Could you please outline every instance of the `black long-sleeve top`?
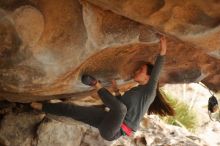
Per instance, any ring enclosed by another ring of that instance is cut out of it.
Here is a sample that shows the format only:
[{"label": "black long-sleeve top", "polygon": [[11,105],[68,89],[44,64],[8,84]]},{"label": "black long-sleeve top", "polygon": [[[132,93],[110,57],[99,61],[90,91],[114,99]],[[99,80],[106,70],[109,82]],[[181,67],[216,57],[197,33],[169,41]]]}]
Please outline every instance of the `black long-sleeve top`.
[{"label": "black long-sleeve top", "polygon": [[144,85],[139,85],[136,87],[134,87],[124,93],[124,95],[119,98],[117,98],[127,106],[127,113],[125,118],[124,121],[129,127],[135,131],[136,131],[139,125],[140,121],[144,115],[148,110],[153,101],[154,101],[156,94],[157,85],[159,78],[160,73],[165,60],[165,56],[163,56],[159,55],[157,58],[153,69],[148,83]]}]

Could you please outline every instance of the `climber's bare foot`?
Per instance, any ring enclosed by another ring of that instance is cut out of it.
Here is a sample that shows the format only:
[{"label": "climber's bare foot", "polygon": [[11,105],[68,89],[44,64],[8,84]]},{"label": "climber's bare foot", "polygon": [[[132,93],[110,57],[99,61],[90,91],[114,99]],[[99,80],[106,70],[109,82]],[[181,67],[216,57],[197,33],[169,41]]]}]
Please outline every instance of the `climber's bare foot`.
[{"label": "climber's bare foot", "polygon": [[41,111],[42,109],[42,103],[36,102],[32,102],[30,106],[34,109]]}]

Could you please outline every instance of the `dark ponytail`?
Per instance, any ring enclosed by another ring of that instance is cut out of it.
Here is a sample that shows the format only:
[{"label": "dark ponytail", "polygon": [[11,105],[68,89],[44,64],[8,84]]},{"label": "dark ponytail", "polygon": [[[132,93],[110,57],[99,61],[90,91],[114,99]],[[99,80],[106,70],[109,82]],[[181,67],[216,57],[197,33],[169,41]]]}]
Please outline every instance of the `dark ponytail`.
[{"label": "dark ponytail", "polygon": [[[163,96],[159,90],[159,83],[157,86],[156,92],[156,96],[153,102],[150,106],[148,110],[148,114],[158,114],[162,116],[168,116],[166,115],[173,116],[175,115],[175,112],[173,108],[166,100],[164,94]],[[150,75],[151,75],[154,65],[150,63],[145,63],[147,66],[147,74]]]},{"label": "dark ponytail", "polygon": [[159,85],[157,85],[156,96],[153,102],[150,106],[148,110],[148,114],[157,114],[163,116],[174,116],[175,114],[175,112],[173,108],[167,101],[165,98],[166,97],[162,94],[161,93],[159,90]]}]

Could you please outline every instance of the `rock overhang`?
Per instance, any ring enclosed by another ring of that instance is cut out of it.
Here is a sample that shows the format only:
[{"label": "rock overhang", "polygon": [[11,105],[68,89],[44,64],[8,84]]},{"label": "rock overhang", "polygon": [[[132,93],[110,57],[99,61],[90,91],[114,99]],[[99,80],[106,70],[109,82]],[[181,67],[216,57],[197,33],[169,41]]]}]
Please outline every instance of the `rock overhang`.
[{"label": "rock overhang", "polygon": [[[20,3],[13,2],[5,4],[1,0],[3,15],[7,15],[10,20],[1,21],[1,24],[8,23],[7,27],[2,30],[11,30],[6,32],[9,36],[17,36],[9,42],[5,41],[1,42],[1,53],[4,53],[5,44],[7,44],[7,49],[11,50],[11,55],[6,55],[8,59],[1,59],[2,65],[1,64],[0,75],[1,89],[3,98],[15,101],[41,100],[48,99],[48,96],[55,95],[73,93],[86,92],[91,89],[83,86],[80,81],[80,77],[82,73],[90,73],[104,81],[113,78],[130,80],[136,64],[134,63],[142,60],[153,62],[159,50],[158,45],[158,39],[155,34],[159,32],[166,34],[168,41],[168,50],[165,67],[161,77],[161,83],[185,83],[201,81],[213,90],[218,91],[220,88],[220,61],[218,57],[220,42],[219,35],[220,37],[219,21],[220,15],[218,11],[219,3],[215,1],[205,5],[203,1],[193,1],[182,4],[181,2],[159,1],[149,1],[147,0],[139,2],[127,0],[128,1],[76,1],[69,0],[61,1],[36,1],[29,2],[25,1]],[[22,29],[22,27],[30,27],[31,23],[35,29]],[[27,15],[27,12],[31,12],[34,17]],[[16,40],[21,40],[22,43],[16,43]],[[22,99],[25,95],[27,98]],[[31,20],[35,17],[35,21]]]}]

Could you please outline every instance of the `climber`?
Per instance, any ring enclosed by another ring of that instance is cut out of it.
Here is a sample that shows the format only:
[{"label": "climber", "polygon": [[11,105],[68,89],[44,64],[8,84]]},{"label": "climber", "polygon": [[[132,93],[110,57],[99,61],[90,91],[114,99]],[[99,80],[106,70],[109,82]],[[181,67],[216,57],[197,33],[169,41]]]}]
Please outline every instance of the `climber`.
[{"label": "climber", "polygon": [[[72,104],[58,103],[42,103],[34,102],[31,104],[32,108],[43,111],[43,112],[57,115],[70,117],[88,124],[94,127],[98,128],[101,135],[104,139],[111,141],[116,139],[123,135],[130,136],[138,128],[140,121],[146,112],[149,114],[153,113],[158,114],[163,116],[168,115],[172,116],[175,114],[173,109],[167,102],[159,91],[158,81],[159,79],[159,75],[163,66],[166,52],[166,40],[164,36],[160,36],[160,53],[157,58],[154,67],[151,63],[142,62],[139,67],[134,76],[134,81],[138,82],[138,86],[132,88],[121,95],[114,79],[112,82],[112,87],[115,93],[115,97],[106,89],[102,87],[101,83],[93,77],[89,75],[84,74],[81,78],[82,83],[93,87],[97,89],[97,92],[103,102],[105,106],[94,106],[85,107]],[[106,105],[110,110],[108,111],[104,110]]]}]

